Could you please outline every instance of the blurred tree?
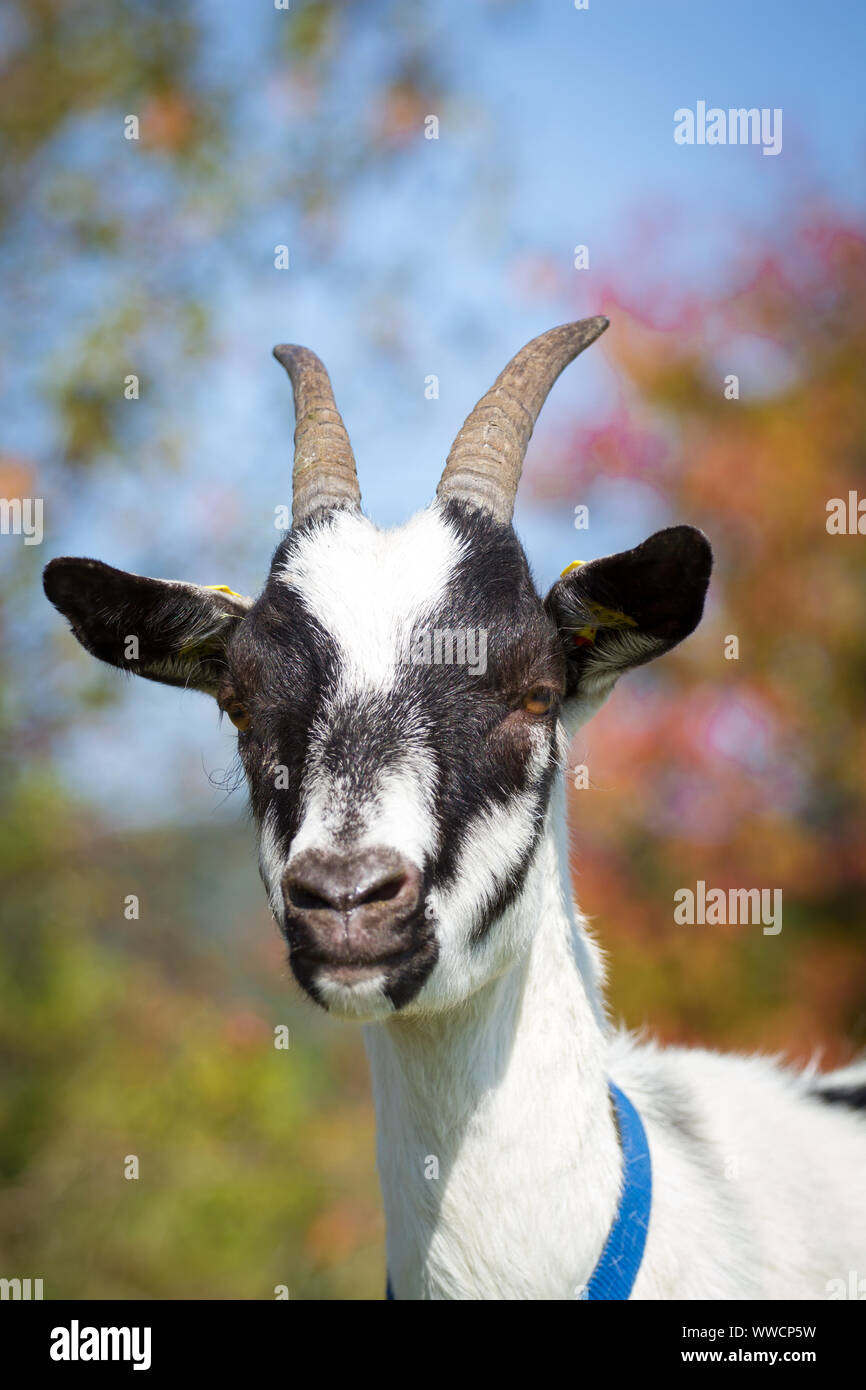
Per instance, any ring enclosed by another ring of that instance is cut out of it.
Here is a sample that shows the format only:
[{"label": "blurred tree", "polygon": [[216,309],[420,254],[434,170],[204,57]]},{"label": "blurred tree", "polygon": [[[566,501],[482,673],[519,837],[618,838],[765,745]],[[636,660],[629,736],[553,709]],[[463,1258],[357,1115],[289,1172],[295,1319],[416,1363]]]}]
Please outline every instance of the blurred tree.
[{"label": "blurred tree", "polygon": [[[789,226],[773,247],[751,245],[726,294],[683,300],[672,285],[610,300],[618,331],[608,341],[620,384],[620,405],[600,427],[576,432],[535,483],[540,496],[569,502],[598,472],[638,480],[670,507],[672,518],[702,525],[715,546],[716,566],[705,623],[680,651],[625,682],[586,736],[595,790],[573,792],[580,896],[586,911],[599,914],[615,963],[615,997],[633,1023],[648,1009],[671,1037],[786,1049],[803,1058],[822,1048],[827,1060],[845,1058],[866,1036],[866,961],[863,905],[866,882],[866,745],[862,718],[866,691],[866,604],[861,537],[827,533],[828,499],[866,496],[866,405],[860,385],[866,365],[866,239],[838,214],[824,210]],[[718,887],[775,886],[784,890],[784,926],[778,939],[749,926],[674,926],[672,893],[699,880]],[[730,636],[738,639],[738,659],[726,658]]]},{"label": "blurred tree", "polygon": [[0,307],[16,325],[19,351],[4,363],[11,387],[31,379],[22,362],[24,355],[49,393],[67,466],[92,466],[127,442],[133,421],[118,387],[118,362],[130,361],[163,392],[163,402],[191,397],[201,356],[213,353],[214,292],[238,262],[273,256],[274,230],[291,234],[293,251],[309,270],[334,256],[352,237],[346,206],[358,185],[398,158],[411,135],[421,140],[424,112],[445,96],[444,56],[427,38],[426,20],[395,1],[375,7],[383,35],[377,65],[360,70],[352,59],[371,8],[365,0],[318,0],[240,17],[185,0],[44,0],[28,5],[11,0],[0,36],[0,262],[4,273]]}]

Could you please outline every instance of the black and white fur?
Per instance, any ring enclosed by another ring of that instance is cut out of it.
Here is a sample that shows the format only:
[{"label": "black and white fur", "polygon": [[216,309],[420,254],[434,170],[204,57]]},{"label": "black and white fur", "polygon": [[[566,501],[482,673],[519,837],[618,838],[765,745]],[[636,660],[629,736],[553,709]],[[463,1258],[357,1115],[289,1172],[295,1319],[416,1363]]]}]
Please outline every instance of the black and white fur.
[{"label": "black and white fur", "polygon": [[[820,1299],[853,1269],[866,1273],[866,1124],[855,1106],[863,1101],[866,1068],[825,1078],[795,1073],[769,1061],[638,1043],[608,1026],[600,955],[571,899],[562,774],[570,735],[596,711],[624,670],[664,653],[699,622],[712,561],[705,537],[690,527],[672,527],[625,554],[595,560],[565,576],[542,601],[512,527],[455,500],[439,501],[398,529],[384,533],[354,507],[339,508],[306,521],[278,546],[264,590],[254,602],[208,589],[127,575],[91,560],[56,559],[46,568],[45,589],[85,647],[103,660],[158,681],[204,690],[249,722],[238,741],[259,833],[261,875],[299,986],[334,1016],[363,1022],[373,1081],[390,1274],[397,1299],[576,1299],[598,1260],[618,1204],[622,1161],[607,1079],[625,1090],[644,1117],[652,1156],[655,1200],[634,1299]],[[318,901],[293,888],[293,863],[363,865],[371,853],[413,870],[394,882],[408,897],[388,956],[375,951],[376,916],[358,935],[358,948],[310,948]],[[488,669],[414,664],[405,657],[413,633],[421,629],[484,629]],[[600,627],[593,643],[575,646],[574,632],[598,621],[598,606],[629,615],[629,626]],[[131,632],[141,637],[137,661],[126,660],[122,641]],[[550,706],[537,712],[539,689]]]}]

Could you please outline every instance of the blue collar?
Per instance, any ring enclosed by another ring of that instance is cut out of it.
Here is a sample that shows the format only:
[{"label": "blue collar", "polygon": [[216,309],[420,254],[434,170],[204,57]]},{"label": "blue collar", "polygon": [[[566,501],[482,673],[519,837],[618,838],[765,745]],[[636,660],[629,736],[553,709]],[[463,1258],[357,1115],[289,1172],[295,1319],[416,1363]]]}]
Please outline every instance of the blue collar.
[{"label": "blue collar", "polygon": [[[596,1268],[579,1296],[582,1301],[627,1300],[630,1296],[643,1258],[650,1215],[652,1194],[652,1175],[650,1153],[645,1129],[639,1114],[629,1099],[614,1083],[610,1082],[609,1088],[616,1115],[623,1157],[622,1188],[618,1210]],[[386,1299],[395,1301],[389,1277],[387,1284]]]},{"label": "blue collar", "polygon": [[652,1189],[652,1175],[650,1154],[645,1128],[638,1112],[625,1094],[613,1082],[608,1083],[617,1118],[623,1157],[622,1187],[618,1211],[599,1260],[581,1295],[582,1301],[626,1300],[630,1297],[643,1257],[651,1209]]}]

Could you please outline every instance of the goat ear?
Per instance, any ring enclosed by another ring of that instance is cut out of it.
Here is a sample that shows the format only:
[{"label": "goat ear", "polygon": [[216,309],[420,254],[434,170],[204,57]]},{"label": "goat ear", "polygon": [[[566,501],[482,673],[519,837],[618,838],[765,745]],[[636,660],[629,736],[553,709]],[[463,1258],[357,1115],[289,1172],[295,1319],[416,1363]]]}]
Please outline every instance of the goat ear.
[{"label": "goat ear", "polygon": [[93,559],[59,558],[48,563],[43,576],[44,591],[49,599],[69,621],[74,635],[88,652],[109,664],[159,682],[215,694],[225,669],[224,654],[228,637],[249,608],[252,601],[226,590],[214,589],[183,582],[153,579],[121,571]]},{"label": "goat ear", "polygon": [[545,607],[557,626],[567,661],[567,695],[601,703],[621,673],[665,653],[689,635],[700,621],[712,566],[712,550],[704,533],[690,526],[676,526],[659,531],[634,549],[581,564],[565,572],[549,593]]}]

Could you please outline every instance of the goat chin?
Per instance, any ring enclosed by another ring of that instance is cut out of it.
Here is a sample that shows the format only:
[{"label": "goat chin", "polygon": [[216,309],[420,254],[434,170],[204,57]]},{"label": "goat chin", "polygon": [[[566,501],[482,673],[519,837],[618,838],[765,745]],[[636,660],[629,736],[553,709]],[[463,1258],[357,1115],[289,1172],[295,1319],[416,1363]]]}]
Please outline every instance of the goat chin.
[{"label": "goat chin", "polygon": [[394,1006],[385,994],[386,977],[384,971],[351,984],[332,978],[325,970],[316,977],[315,985],[317,993],[323,1005],[333,1017],[355,1022],[369,1023],[382,1021],[394,1015]]}]

